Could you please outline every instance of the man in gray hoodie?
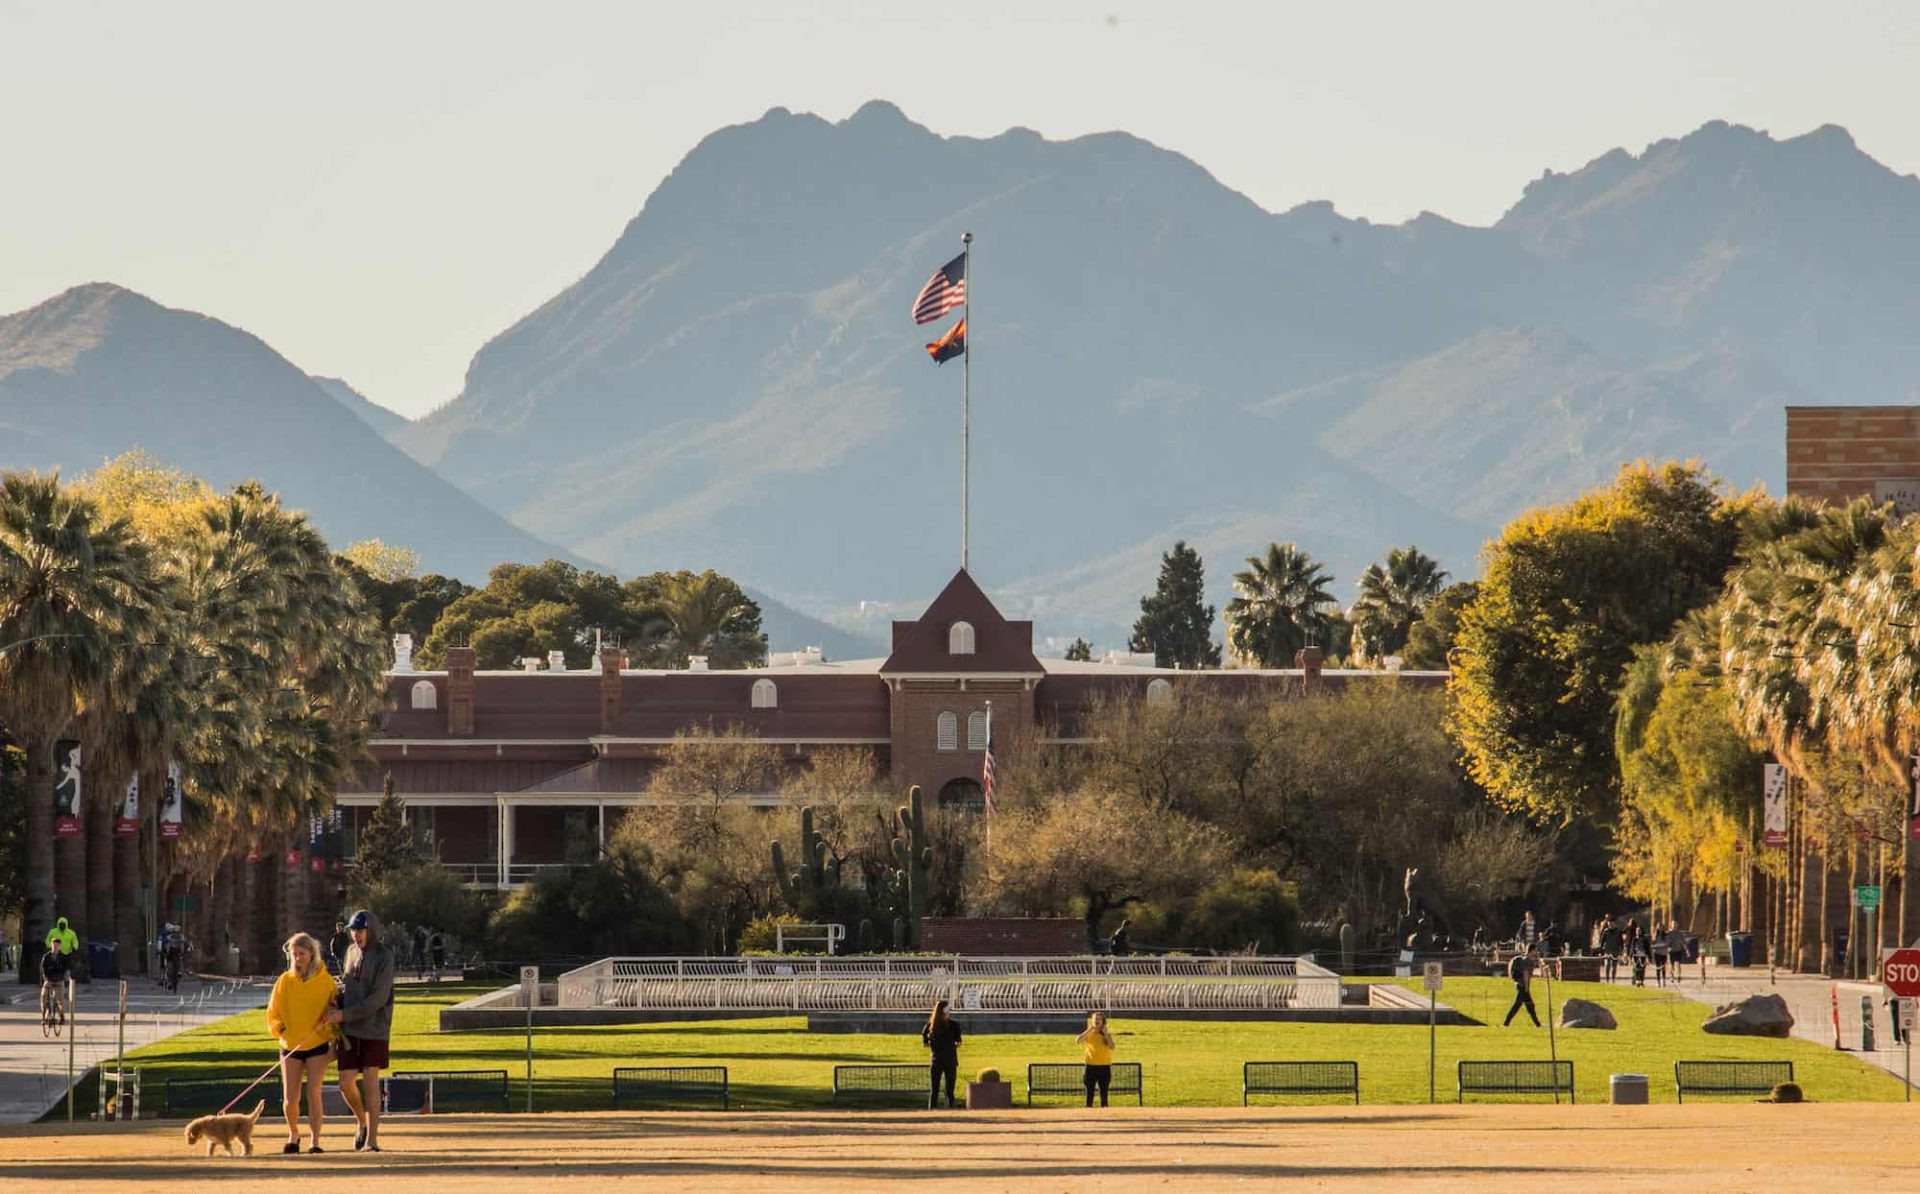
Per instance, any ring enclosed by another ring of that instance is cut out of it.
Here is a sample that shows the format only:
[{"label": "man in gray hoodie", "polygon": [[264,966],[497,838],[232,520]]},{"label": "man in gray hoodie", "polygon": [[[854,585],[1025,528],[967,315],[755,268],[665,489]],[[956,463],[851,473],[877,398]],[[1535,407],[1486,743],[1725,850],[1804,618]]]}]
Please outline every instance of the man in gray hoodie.
[{"label": "man in gray hoodie", "polygon": [[327,1016],[343,1033],[337,1049],[340,1090],[358,1122],[355,1150],[378,1151],[378,1119],[381,1104],[379,1074],[388,1065],[393,1006],[394,961],[390,949],[379,940],[379,921],[371,911],[363,909],[354,913],[346,926],[353,942],[347,953],[341,982],[342,1004]]}]

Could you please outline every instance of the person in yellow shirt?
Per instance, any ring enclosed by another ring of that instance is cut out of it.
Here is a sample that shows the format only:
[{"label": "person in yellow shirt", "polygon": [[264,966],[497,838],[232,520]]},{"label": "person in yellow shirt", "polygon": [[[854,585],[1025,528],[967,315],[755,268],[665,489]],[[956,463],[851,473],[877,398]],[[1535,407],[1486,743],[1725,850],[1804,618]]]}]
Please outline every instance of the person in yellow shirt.
[{"label": "person in yellow shirt", "polygon": [[1096,1011],[1089,1015],[1087,1027],[1075,1040],[1083,1047],[1085,1066],[1083,1080],[1086,1092],[1086,1106],[1091,1108],[1097,1087],[1102,1108],[1108,1106],[1109,1088],[1111,1082],[1114,1040],[1108,1028],[1106,1013]]},{"label": "person in yellow shirt", "polygon": [[320,1137],[323,1124],[323,1081],[329,1061],[333,1031],[325,1017],[339,990],[320,960],[320,944],[307,933],[295,933],[283,946],[289,968],[277,978],[267,1009],[267,1026],[280,1043],[283,1087],[283,1108],[290,1135],[282,1151],[291,1155],[300,1151],[299,1114],[303,1076],[305,1080],[308,1106],[309,1153],[321,1153]]}]

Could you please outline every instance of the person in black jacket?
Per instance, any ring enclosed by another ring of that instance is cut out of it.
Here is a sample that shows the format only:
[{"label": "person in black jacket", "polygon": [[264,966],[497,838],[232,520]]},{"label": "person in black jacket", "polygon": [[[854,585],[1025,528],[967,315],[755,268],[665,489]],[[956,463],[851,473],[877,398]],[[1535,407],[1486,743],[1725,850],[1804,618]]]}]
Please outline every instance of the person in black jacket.
[{"label": "person in black jacket", "polygon": [[950,1110],[956,1106],[954,1094],[958,1064],[957,1050],[962,1038],[960,1027],[950,1016],[948,1000],[939,1000],[935,1004],[921,1035],[923,1043],[931,1050],[929,1108],[937,1108],[943,1080],[947,1105]]}]

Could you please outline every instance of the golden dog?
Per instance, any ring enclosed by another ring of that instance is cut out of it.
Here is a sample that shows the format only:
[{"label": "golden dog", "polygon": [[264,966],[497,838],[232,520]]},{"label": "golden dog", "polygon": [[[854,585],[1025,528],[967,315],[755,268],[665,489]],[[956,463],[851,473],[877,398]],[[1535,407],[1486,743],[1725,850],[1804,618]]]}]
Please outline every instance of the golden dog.
[{"label": "golden dog", "polygon": [[212,1156],[216,1145],[224,1145],[227,1155],[233,1155],[235,1140],[239,1142],[245,1155],[252,1155],[251,1136],[265,1106],[263,1098],[250,1114],[220,1114],[203,1116],[189,1122],[185,1129],[186,1143],[191,1147],[204,1138],[207,1143],[207,1155]]}]

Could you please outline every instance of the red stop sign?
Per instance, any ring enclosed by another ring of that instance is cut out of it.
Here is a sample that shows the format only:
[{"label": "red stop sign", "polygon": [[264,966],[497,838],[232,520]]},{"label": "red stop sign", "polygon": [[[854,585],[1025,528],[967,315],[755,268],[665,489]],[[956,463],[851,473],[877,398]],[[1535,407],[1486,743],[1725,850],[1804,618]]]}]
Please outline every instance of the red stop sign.
[{"label": "red stop sign", "polygon": [[1899,949],[1888,957],[1883,968],[1883,981],[1894,995],[1905,998],[1920,997],[1920,949]]}]

